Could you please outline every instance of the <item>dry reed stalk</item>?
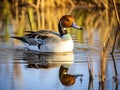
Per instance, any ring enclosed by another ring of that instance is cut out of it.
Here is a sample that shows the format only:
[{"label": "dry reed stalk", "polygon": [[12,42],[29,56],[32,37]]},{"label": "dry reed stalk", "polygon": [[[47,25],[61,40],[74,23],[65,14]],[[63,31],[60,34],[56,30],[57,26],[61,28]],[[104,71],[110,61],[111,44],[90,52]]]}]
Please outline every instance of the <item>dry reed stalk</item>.
[{"label": "dry reed stalk", "polygon": [[18,23],[18,12],[19,14],[18,7],[18,1],[15,1],[15,13],[16,19],[16,23]]},{"label": "dry reed stalk", "polygon": [[56,17],[55,19],[55,14],[53,12],[51,15],[52,20],[51,18],[51,20],[53,25],[52,25],[54,29],[54,30],[58,30],[58,21]]},{"label": "dry reed stalk", "polygon": [[32,32],[33,29],[30,17],[28,11],[27,13],[28,18],[30,25],[30,29]]},{"label": "dry reed stalk", "polygon": [[37,9],[39,9],[40,5],[40,0],[37,0]]},{"label": "dry reed stalk", "polygon": [[101,53],[101,82],[105,82],[106,75],[106,71],[107,59],[107,51],[105,50],[104,49]]},{"label": "dry reed stalk", "polygon": [[[90,90],[91,86],[92,88],[92,90],[93,90],[94,86],[93,80],[94,76],[93,78],[94,72],[94,70],[93,63],[90,58],[91,57],[87,56],[88,67],[89,73],[89,81],[88,90]],[[91,68],[92,68],[92,69],[91,70]]]},{"label": "dry reed stalk", "polygon": [[108,5],[108,0],[102,0],[102,2],[105,8],[108,9],[109,8]]},{"label": "dry reed stalk", "polygon": [[75,6],[72,0],[68,0],[72,7],[73,8],[75,8]]},{"label": "dry reed stalk", "polygon": [[22,8],[21,13],[21,15],[19,23],[20,27],[19,25],[18,35],[23,35],[25,22],[25,16],[26,12],[25,14],[25,8]]},{"label": "dry reed stalk", "polygon": [[51,12],[53,9],[54,8],[50,8],[50,4],[49,1],[46,1],[46,7],[48,7],[46,10],[46,16],[45,20],[46,18],[46,23],[48,23],[47,27],[49,27],[47,28],[51,30],[52,28],[52,21],[51,23],[52,19],[51,16]]},{"label": "dry reed stalk", "polygon": [[93,78],[93,74],[91,68],[91,61],[88,55],[87,57],[88,67],[89,73],[89,77],[91,81]]},{"label": "dry reed stalk", "polygon": [[37,12],[37,29],[39,30],[41,26],[40,17],[40,13],[38,9]]},{"label": "dry reed stalk", "polygon": [[41,18],[42,16],[41,21],[41,25],[42,23],[41,28],[44,29],[45,29],[45,1],[43,0],[41,0]]},{"label": "dry reed stalk", "polygon": [[[36,9],[38,8],[37,5],[36,5],[28,0],[25,0],[25,2],[31,6]],[[38,1],[39,1],[40,0],[38,0]]]},{"label": "dry reed stalk", "polygon": [[118,84],[118,75],[116,65],[115,59],[113,54],[114,52],[115,46],[117,39],[118,34],[120,27],[120,21],[117,8],[116,3],[116,1],[114,0],[112,0],[113,2],[114,9],[117,21],[118,26],[116,30],[114,40],[112,49],[111,54],[111,55],[113,59],[113,63],[115,71],[116,77],[115,75],[115,80]]},{"label": "dry reed stalk", "polygon": [[118,27],[116,31],[114,41],[111,54],[113,54],[116,42],[118,34],[120,27],[120,21],[117,8],[115,0],[112,0],[113,2],[115,13],[117,20]]},{"label": "dry reed stalk", "polygon": [[112,0],[114,5],[115,14],[117,19],[118,25],[120,25],[120,19],[118,13],[118,12],[116,4],[116,0]]}]

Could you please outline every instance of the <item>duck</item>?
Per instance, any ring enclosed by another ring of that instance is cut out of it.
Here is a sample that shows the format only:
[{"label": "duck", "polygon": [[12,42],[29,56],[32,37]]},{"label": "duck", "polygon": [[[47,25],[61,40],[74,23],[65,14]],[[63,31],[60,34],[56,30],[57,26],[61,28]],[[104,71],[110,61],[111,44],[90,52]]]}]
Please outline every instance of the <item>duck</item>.
[{"label": "duck", "polygon": [[65,15],[61,17],[58,23],[58,32],[51,31],[49,30],[40,30],[35,32],[33,31],[29,31],[29,33],[24,35],[25,36],[14,36],[10,37],[18,40],[19,40],[24,44],[25,48],[26,48],[33,51],[46,52],[69,52],[73,51],[74,44],[72,38],[70,34],[68,33],[67,28],[71,28],[71,27],[76,29],[78,30],[82,30],[84,29],[76,24],[74,19],[73,16],[69,15]]}]

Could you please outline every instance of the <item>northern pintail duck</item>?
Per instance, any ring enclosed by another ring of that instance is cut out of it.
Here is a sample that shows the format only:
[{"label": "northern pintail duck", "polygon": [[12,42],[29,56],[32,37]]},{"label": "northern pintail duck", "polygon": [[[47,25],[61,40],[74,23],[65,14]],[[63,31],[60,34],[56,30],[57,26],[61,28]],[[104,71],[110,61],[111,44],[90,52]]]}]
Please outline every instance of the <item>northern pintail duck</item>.
[{"label": "northern pintail duck", "polygon": [[71,27],[75,28],[79,30],[82,30],[82,28],[76,25],[74,19],[71,15],[66,15],[62,16],[58,24],[58,27],[59,33],[58,33],[52,31],[42,30],[35,32],[32,31],[22,37],[14,36],[10,38],[14,38],[23,42],[26,48],[29,48],[27,49],[43,52],[69,52],[73,50],[74,44],[72,39],[69,33],[68,33],[66,28],[70,28]]}]

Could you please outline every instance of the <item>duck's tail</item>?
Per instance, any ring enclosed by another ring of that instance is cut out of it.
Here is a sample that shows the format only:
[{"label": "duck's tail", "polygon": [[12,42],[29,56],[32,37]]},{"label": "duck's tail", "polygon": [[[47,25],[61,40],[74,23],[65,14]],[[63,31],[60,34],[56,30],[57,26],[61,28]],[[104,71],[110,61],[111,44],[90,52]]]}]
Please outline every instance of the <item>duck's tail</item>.
[{"label": "duck's tail", "polygon": [[24,39],[26,38],[15,36],[10,37],[21,41],[25,43],[29,43]]}]

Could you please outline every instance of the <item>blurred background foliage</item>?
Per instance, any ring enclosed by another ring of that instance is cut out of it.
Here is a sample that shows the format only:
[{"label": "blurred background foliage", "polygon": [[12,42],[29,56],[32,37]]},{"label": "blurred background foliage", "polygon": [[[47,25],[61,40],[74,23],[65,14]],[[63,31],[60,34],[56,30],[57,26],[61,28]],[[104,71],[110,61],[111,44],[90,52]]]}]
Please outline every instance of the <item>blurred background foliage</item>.
[{"label": "blurred background foliage", "polygon": [[[71,14],[75,19],[76,23],[80,26],[84,27],[85,30],[80,32],[81,31],[73,31],[69,29],[69,33],[74,34],[75,34],[79,42],[85,42],[84,39],[84,34],[86,34],[88,41],[88,42],[93,43],[94,39],[94,31],[98,30],[102,43],[103,41],[103,46],[106,42],[107,44],[108,39],[112,41],[113,43],[113,40],[112,40],[114,36],[116,26],[117,26],[115,14],[113,7],[113,3],[112,0],[4,0],[0,1],[0,33],[0,37],[5,37],[7,42],[12,34],[20,35],[19,36],[23,35],[25,30],[30,30],[35,31],[43,29],[58,31],[58,22],[61,16],[65,15],[66,14]],[[118,7],[119,9],[120,0],[116,0],[117,9]]]}]

